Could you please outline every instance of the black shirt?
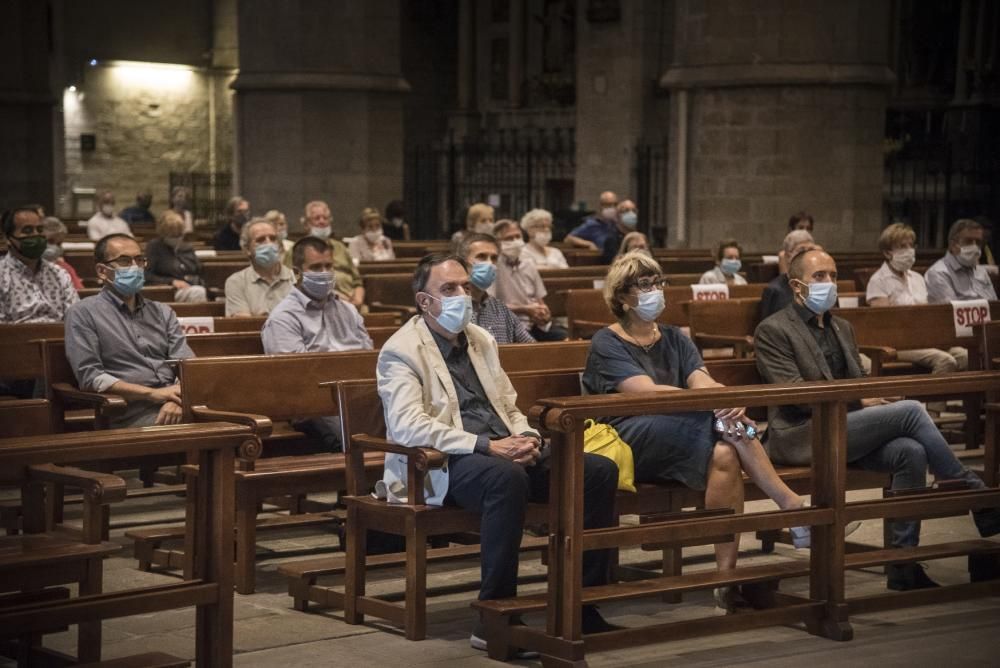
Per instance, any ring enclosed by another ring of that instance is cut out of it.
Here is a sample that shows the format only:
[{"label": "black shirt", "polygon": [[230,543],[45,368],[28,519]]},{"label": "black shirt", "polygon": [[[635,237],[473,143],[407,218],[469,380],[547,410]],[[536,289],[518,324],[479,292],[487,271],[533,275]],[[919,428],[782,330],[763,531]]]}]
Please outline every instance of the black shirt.
[{"label": "black shirt", "polygon": [[488,399],[468,353],[468,341],[465,333],[460,333],[454,344],[436,332],[430,330],[449,370],[459,401],[459,407],[464,430],[478,436],[474,451],[488,455],[489,440],[510,437],[510,432],[496,412]]},{"label": "black shirt", "polygon": [[240,232],[234,232],[229,223],[225,223],[218,231],[214,238],[214,249],[218,251],[237,251],[241,249],[240,244]]},{"label": "black shirt", "polygon": [[[803,305],[796,303],[794,307],[816,341],[824,357],[834,379],[843,379],[849,377],[847,371],[847,360],[838,338],[831,324],[831,315],[829,311],[818,316]],[[823,320],[823,326],[819,327],[820,316]]]}]

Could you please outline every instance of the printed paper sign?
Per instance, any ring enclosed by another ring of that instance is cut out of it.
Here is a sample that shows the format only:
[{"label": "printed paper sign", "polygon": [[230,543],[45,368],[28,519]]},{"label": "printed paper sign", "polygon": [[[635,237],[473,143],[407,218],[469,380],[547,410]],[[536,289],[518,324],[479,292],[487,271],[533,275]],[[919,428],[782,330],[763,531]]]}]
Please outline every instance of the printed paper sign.
[{"label": "printed paper sign", "polygon": [[181,317],[177,319],[181,328],[185,335],[209,333],[214,333],[214,319],[211,317]]},{"label": "printed paper sign", "polygon": [[973,327],[990,321],[990,308],[988,300],[981,299],[979,300],[952,301],[956,337],[971,337],[973,333]]},{"label": "printed paper sign", "polygon": [[721,300],[725,300],[729,299],[729,286],[726,284],[693,284],[691,287],[694,301]]},{"label": "printed paper sign", "polygon": [[859,308],[859,298],[855,296],[845,296],[838,298],[838,304],[839,308]]}]

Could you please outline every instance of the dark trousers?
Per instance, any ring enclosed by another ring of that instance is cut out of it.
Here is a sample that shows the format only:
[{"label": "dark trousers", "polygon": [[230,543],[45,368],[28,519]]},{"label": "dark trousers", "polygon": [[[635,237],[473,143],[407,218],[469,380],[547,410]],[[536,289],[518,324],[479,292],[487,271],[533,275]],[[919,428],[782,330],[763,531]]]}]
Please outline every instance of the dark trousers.
[{"label": "dark trousers", "polygon": [[[499,457],[472,454],[449,457],[449,492],[444,502],[479,512],[481,516],[481,578],[480,601],[516,596],[519,549],[522,537],[526,508],[529,501],[544,502],[548,496],[549,471],[547,461],[528,468]],[[614,503],[618,478],[618,467],[609,459],[598,455],[584,454],[584,528],[610,527],[614,519]],[[609,578],[610,550],[596,550],[583,553],[583,586],[606,584]]]},{"label": "dark trousers", "polygon": [[339,417],[332,417],[323,416],[319,417],[299,419],[291,421],[291,426],[295,429],[322,443],[322,452],[344,452],[343,442]]},{"label": "dark trousers", "polygon": [[530,328],[529,332],[534,339],[539,342],[547,342],[562,341],[568,339],[568,333],[566,329],[553,324],[548,331],[544,331],[535,325]]}]

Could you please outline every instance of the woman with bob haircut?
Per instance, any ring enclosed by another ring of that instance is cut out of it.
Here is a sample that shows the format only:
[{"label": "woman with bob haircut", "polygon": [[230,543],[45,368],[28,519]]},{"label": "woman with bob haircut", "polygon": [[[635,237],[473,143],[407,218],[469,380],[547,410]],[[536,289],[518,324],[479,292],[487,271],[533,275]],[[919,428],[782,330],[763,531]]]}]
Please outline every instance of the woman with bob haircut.
[{"label": "woman with bob haircut", "polygon": [[[636,482],[678,481],[694,489],[705,490],[705,508],[729,508],[742,513],[745,496],[741,468],[783,511],[803,507],[804,499],[792,491],[778,476],[759,440],[747,436],[747,427],[757,428],[741,408],[724,408],[708,411],[606,418],[633,451]],[[602,293],[617,322],[598,331],[593,337],[583,378],[584,390],[589,394],[602,394],[659,391],[667,392],[723,387],[710,376],[694,344],[677,327],[660,324],[656,321],[665,306],[661,266],[645,253],[633,252],[617,258],[609,268]],[[737,563],[739,534],[734,541],[715,545],[716,560],[719,570],[733,569]],[[735,586],[715,590],[716,604],[728,612],[747,604]],[[801,548],[810,546],[809,527],[792,527],[795,546]],[[721,421],[722,430],[717,432],[715,422]]]}]

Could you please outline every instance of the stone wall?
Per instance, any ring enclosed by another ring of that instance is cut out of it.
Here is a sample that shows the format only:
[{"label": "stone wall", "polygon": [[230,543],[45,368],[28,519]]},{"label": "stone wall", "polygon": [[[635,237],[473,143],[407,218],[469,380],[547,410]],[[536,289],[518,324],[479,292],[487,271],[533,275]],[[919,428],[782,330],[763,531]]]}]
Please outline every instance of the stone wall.
[{"label": "stone wall", "polygon": [[[57,186],[61,204],[60,215],[70,214],[72,188],[77,187],[109,188],[116,193],[118,207],[128,206],[138,191],[148,187],[154,193],[154,212],[162,211],[167,205],[170,171],[230,171],[232,167],[232,130],[231,91],[227,88],[232,75],[224,72],[175,68],[125,67],[100,64],[89,68],[76,92],[66,91],[63,97],[65,140],[65,174]],[[92,151],[81,151],[80,134],[95,134],[97,147]],[[208,100],[214,86],[216,122],[211,119],[212,106]]]}]

